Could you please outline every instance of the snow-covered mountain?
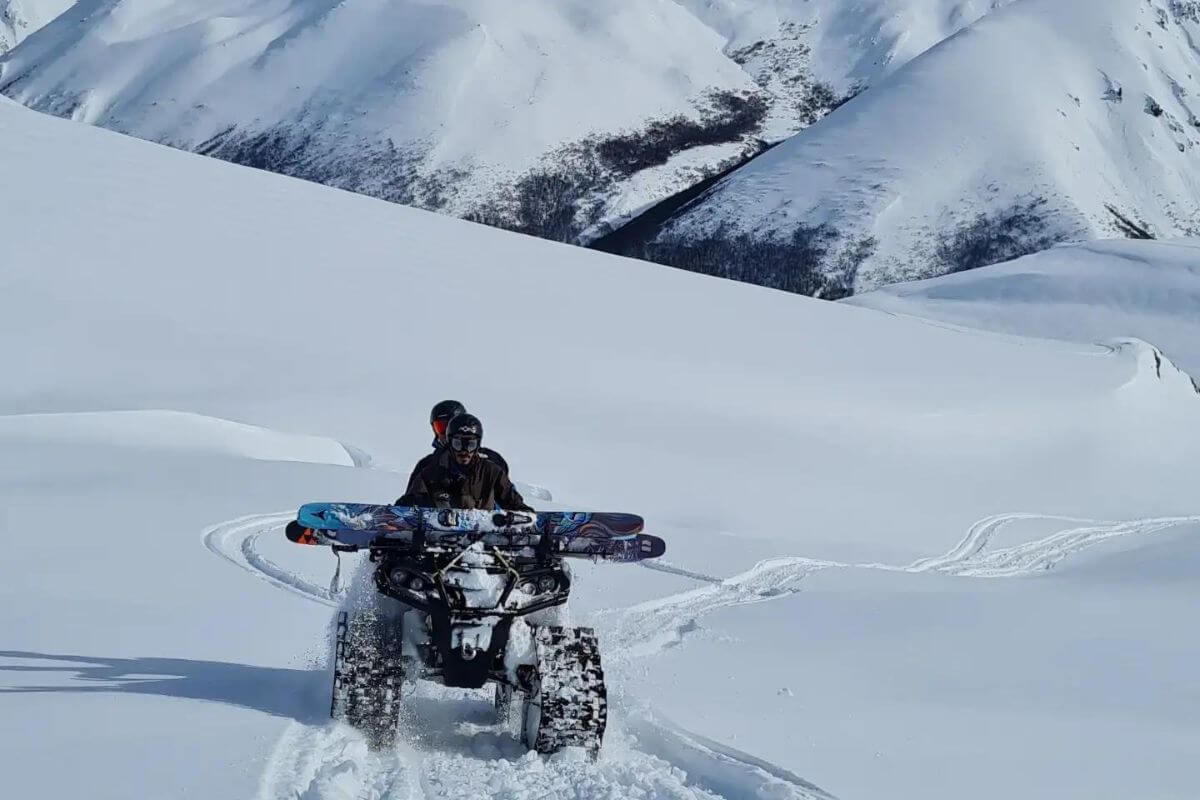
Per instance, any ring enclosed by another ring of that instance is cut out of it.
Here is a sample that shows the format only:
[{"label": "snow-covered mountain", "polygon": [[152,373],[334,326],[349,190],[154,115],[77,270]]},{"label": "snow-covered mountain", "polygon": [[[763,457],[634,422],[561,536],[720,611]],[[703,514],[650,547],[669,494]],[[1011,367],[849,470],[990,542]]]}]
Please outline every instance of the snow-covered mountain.
[{"label": "snow-covered mountain", "polygon": [[1186,0],[1024,0],[993,12],[911,62],[815,125],[738,170],[674,218],[661,234],[660,250],[673,243],[690,252],[711,250],[714,239],[739,252],[707,270],[753,279],[762,254],[753,243],[771,242],[782,251],[777,257],[801,272],[806,264],[841,273],[857,267],[860,287],[998,262],[1064,240],[1127,235],[1182,235],[1195,232],[1200,218],[1200,38],[1200,4]]},{"label": "snow-covered mountain", "polygon": [[76,0],[0,0],[0,54],[4,53],[55,18]]},{"label": "snow-covered mountain", "polygon": [[652,203],[742,159],[817,119],[849,93],[873,81],[994,6],[978,0],[875,0],[850,6],[838,0],[704,2],[663,0],[519,0],[512,2],[381,0],[348,3],[314,0],[86,0],[0,64],[0,90],[31,107],[179,147],[388,199],[563,240],[585,239]]},{"label": "snow-covered mountain", "polygon": [[[1191,635],[1200,577],[1195,455],[1200,447],[1200,395],[1154,345],[1128,341],[1102,346],[1001,335],[731,283],[524,237],[151,145],[0,102],[0,239],[5,245],[0,281],[0,502],[6,572],[0,584],[0,773],[12,797],[513,798],[1000,798],[1189,797],[1194,793],[1197,637]],[[391,499],[428,443],[427,407],[451,395],[478,412],[519,480],[547,487],[561,506],[639,511],[671,547],[659,569],[577,564],[571,613],[599,631],[610,689],[610,730],[601,760],[526,755],[482,694],[417,687],[396,750],[372,753],[355,732],[329,724],[325,656],[333,558],[283,541],[279,528],[301,501]],[[1163,251],[1135,245],[1125,253],[1158,262]]]},{"label": "snow-covered mountain", "polygon": [[[793,92],[815,79],[830,82],[835,92],[844,93],[871,85],[992,10],[1008,4],[1011,0],[864,0],[852,4],[838,0],[676,0],[726,40],[726,51],[763,85]],[[805,102],[803,94],[794,94],[795,102]]]}]

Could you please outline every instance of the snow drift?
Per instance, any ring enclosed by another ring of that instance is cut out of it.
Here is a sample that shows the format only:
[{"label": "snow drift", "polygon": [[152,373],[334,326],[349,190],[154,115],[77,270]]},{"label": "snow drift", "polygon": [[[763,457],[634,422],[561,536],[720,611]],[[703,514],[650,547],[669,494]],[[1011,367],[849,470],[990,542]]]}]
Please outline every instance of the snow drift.
[{"label": "snow drift", "polygon": [[103,445],[147,451],[162,450],[231,456],[263,460],[303,462],[347,466],[369,465],[370,458],[356,449],[329,439],[298,434],[289,434],[260,427],[189,413],[158,411],[95,412],[43,414],[23,414],[0,416],[0,440],[11,445],[34,442]]},{"label": "snow drift", "polygon": [[898,284],[857,296],[848,302],[887,311],[1008,333],[1072,340],[1087,343],[1105,341],[1118,335],[1151,341],[1192,375],[1200,376],[1200,242],[1194,239],[1156,242],[1113,240],[1059,247],[1009,262],[967,272],[924,281]]}]

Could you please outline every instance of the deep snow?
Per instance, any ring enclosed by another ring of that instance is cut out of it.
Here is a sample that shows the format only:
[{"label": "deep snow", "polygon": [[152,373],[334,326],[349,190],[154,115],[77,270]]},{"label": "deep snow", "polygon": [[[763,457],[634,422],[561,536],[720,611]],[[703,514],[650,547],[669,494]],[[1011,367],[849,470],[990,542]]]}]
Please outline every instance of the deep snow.
[{"label": "deep snow", "polygon": [[[0,103],[0,239],[3,243],[0,411],[0,433],[0,514],[11,565],[0,588],[0,715],[21,724],[3,729],[0,768],[14,796],[507,797],[822,797],[1188,797],[1193,791],[1196,638],[1187,635],[1197,598],[1194,466],[1200,396],[1148,343],[1102,346],[992,334],[711,279],[512,235],[163,148]],[[278,525],[304,500],[389,500],[428,443],[427,407],[455,395],[478,413],[518,479],[549,487],[559,505],[639,511],[672,548],[658,569],[579,564],[571,612],[599,629],[612,689],[613,731],[600,764],[523,756],[510,733],[488,724],[486,697],[421,689],[397,752],[371,756],[355,734],[326,724],[325,653],[330,556],[283,541]],[[344,441],[374,457],[375,469],[346,467]]]}]

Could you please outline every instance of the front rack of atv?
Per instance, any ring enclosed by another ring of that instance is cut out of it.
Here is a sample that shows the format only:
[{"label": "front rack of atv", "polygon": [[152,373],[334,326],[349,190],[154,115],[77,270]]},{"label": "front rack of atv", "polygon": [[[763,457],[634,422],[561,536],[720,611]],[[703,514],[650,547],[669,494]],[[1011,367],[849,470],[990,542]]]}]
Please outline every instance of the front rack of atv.
[{"label": "front rack of atv", "polygon": [[375,539],[368,547],[372,550],[395,550],[419,553],[434,548],[442,548],[455,551],[464,550],[474,544],[481,543],[491,550],[525,552],[524,558],[543,560],[553,557],[552,536],[524,529],[506,529],[483,531],[448,531],[419,529],[411,532],[408,537],[390,537],[384,534]]},{"label": "front rack of atv", "polygon": [[[455,570],[467,549],[441,546],[418,549],[411,547],[370,547],[370,559],[379,564],[375,572],[375,583],[380,592],[414,608],[428,612],[439,604],[460,618],[511,617],[520,616],[565,603],[571,587],[569,575],[562,567],[561,559],[538,550],[531,557],[522,546],[517,554],[505,552],[504,548],[485,545],[486,552],[497,560],[497,566],[487,568],[487,573],[505,575],[505,584],[493,606],[484,607],[468,606],[463,589],[447,582],[446,576]],[[508,604],[515,591],[529,598],[515,609]]]}]

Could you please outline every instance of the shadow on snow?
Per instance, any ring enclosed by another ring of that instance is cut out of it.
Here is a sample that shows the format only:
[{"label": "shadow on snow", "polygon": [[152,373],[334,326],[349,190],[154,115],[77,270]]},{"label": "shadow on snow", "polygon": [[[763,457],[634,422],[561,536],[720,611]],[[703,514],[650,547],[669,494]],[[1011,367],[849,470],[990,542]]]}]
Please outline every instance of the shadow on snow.
[{"label": "shadow on snow", "polygon": [[21,673],[44,680],[51,674],[74,673],[71,681],[56,685],[0,685],[0,694],[25,693],[127,693],[209,701],[228,704],[310,724],[319,724],[327,720],[328,672],[322,669],[299,669],[257,666],[225,662],[155,657],[113,658],[16,651],[0,651],[0,658],[24,661],[55,662],[34,664],[0,664],[0,673]]}]

